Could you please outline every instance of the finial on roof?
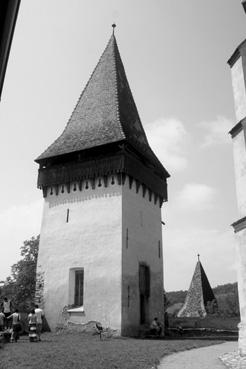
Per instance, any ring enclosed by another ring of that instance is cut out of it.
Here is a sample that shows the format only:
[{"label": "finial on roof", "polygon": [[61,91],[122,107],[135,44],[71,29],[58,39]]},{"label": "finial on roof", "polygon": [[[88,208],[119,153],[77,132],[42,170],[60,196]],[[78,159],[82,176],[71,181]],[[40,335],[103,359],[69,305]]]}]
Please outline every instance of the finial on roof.
[{"label": "finial on roof", "polygon": [[200,254],[197,254],[198,260],[199,262],[200,260]]},{"label": "finial on roof", "polygon": [[114,34],[114,30],[116,26],[116,24],[114,22],[112,25],[113,30],[113,34]]}]

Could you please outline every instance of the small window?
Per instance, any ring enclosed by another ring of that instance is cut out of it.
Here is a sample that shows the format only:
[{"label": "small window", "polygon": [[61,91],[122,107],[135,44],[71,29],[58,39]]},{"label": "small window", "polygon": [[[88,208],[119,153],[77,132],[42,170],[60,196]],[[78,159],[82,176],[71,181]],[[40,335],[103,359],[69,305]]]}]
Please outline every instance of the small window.
[{"label": "small window", "polygon": [[75,306],[83,306],[83,301],[84,283],[84,270],[78,270],[76,271],[75,272],[75,285],[74,302]]},{"label": "small window", "polygon": [[67,209],[66,221],[68,224],[69,220],[69,209]]},{"label": "small window", "polygon": [[158,257],[161,258],[161,243],[162,242],[158,241]]}]

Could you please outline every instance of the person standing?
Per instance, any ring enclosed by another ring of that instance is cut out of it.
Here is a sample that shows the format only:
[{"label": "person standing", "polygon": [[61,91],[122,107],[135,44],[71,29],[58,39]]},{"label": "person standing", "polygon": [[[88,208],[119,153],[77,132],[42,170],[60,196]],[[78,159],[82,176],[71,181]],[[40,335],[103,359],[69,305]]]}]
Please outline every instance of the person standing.
[{"label": "person standing", "polygon": [[35,313],[37,317],[37,335],[38,341],[41,341],[42,324],[43,323],[44,313],[42,309],[36,304],[35,307]]},{"label": "person standing", "polygon": [[9,328],[10,326],[10,322],[9,322],[8,318],[11,314],[12,305],[11,300],[10,300],[6,297],[5,296],[2,304],[3,312],[5,316],[5,328]]},{"label": "person standing", "polygon": [[17,342],[19,338],[19,334],[21,326],[20,325],[20,317],[18,309],[15,309],[15,312],[7,317],[7,318],[9,321],[12,317],[12,327],[11,342]]}]

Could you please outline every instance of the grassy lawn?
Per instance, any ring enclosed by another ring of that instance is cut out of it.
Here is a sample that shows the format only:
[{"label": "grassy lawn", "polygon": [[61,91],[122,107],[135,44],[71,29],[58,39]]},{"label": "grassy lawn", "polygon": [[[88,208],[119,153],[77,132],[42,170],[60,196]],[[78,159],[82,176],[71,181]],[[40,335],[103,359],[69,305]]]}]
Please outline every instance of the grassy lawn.
[{"label": "grassy lawn", "polygon": [[159,359],[165,355],[175,352],[218,343],[222,341],[176,340],[145,340],[125,338],[117,338],[107,339],[100,341],[99,336],[93,336],[80,333],[68,334],[60,334],[46,333],[42,335],[42,342],[30,343],[27,336],[23,336],[18,343],[9,343],[4,345],[0,352],[0,368],[5,369],[100,369],[149,369],[155,364],[159,364]]}]

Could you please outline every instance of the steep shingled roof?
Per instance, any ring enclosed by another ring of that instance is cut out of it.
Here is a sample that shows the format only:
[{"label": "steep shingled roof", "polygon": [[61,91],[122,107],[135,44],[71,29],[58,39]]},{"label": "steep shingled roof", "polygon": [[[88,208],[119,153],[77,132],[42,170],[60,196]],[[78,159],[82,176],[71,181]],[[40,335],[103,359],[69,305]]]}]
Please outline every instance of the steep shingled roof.
[{"label": "steep shingled roof", "polygon": [[[57,156],[87,149],[115,142],[124,141],[128,142],[137,150],[146,157],[160,169],[165,170],[149,146],[127,79],[114,34],[113,33],[98,63],[81,95],[75,108],[61,136],[43,153],[36,160],[37,162]],[[166,171],[166,176],[169,176]]]},{"label": "steep shingled roof", "polygon": [[[216,299],[205,272],[200,261],[198,260],[192,279],[189,289],[186,296],[185,302],[183,306],[180,310],[177,315],[179,317],[202,317],[206,316],[210,309],[216,308],[217,304]],[[215,306],[211,306],[212,303]]]}]

